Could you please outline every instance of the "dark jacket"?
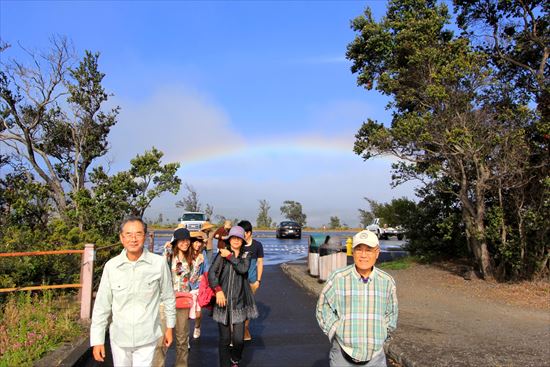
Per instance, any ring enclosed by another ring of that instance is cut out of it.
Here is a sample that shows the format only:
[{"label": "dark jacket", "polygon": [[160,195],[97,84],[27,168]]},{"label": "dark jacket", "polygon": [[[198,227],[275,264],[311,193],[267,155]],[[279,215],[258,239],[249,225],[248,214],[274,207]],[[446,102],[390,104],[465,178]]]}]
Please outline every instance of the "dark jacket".
[{"label": "dark jacket", "polygon": [[225,307],[214,306],[213,316],[214,320],[225,325],[239,323],[249,319],[256,318],[258,314],[256,306],[248,280],[248,271],[250,264],[250,253],[241,251],[237,258],[233,254],[224,259],[224,258],[218,254],[209,269],[208,280],[211,288],[216,292],[221,289],[224,292],[227,302]]}]

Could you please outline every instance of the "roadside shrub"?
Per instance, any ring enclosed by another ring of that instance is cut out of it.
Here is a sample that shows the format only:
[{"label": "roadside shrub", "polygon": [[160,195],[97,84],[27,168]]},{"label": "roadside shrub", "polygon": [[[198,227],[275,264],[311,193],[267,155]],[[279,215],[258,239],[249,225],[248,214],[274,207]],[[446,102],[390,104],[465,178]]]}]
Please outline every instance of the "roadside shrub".
[{"label": "roadside shrub", "polygon": [[0,319],[0,367],[17,366],[31,366],[47,353],[59,347],[62,343],[70,341],[82,334],[84,330],[82,325],[78,323],[79,309],[79,304],[71,300],[71,296],[64,293],[54,295],[54,292],[49,291],[39,294],[33,294],[26,292],[9,295],[1,310]]},{"label": "roadside shrub", "polygon": [[467,243],[460,208],[453,195],[445,192],[439,192],[433,187],[421,189],[419,194],[423,199],[419,202],[414,210],[410,210],[403,220],[403,224],[406,229],[408,241],[405,249],[422,261],[429,262],[439,259],[460,258],[468,255]]}]

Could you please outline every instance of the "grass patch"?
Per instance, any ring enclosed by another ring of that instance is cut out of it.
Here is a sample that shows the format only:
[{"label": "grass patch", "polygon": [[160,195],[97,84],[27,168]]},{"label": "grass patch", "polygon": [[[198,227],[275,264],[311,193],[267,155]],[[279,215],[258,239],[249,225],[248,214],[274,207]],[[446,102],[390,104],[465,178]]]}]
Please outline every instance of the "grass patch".
[{"label": "grass patch", "polygon": [[49,352],[54,350],[64,342],[72,341],[76,337],[83,333],[83,326],[78,322],[80,305],[73,301],[71,296],[63,295],[54,298],[54,292],[48,291],[43,293],[32,295],[29,291],[10,295],[2,307],[0,318],[0,367],[17,366],[30,366]]},{"label": "grass patch", "polygon": [[406,257],[399,258],[397,259],[392,261],[384,262],[376,265],[381,269],[386,270],[400,270],[407,269],[412,266],[418,263],[418,259],[412,256],[408,256]]}]

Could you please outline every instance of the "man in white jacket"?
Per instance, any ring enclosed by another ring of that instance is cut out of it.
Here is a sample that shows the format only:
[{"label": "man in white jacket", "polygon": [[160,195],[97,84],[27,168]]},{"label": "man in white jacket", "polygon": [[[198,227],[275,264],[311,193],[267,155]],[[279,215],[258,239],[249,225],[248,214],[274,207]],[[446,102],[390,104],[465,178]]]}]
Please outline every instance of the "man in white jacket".
[{"label": "man in white jacket", "polygon": [[167,347],[172,343],[175,323],[175,300],[169,268],[164,257],[149,252],[144,246],[147,225],[138,217],[127,218],[121,225],[119,237],[124,249],[119,255],[111,259],[105,264],[94,307],[90,332],[90,343],[93,348],[93,356],[96,361],[103,362],[105,357],[105,335],[108,319],[112,314],[112,321],[109,329],[114,366],[151,366],[156,344],[162,334],[159,315],[159,304],[163,302],[167,326],[164,336],[164,342]]}]

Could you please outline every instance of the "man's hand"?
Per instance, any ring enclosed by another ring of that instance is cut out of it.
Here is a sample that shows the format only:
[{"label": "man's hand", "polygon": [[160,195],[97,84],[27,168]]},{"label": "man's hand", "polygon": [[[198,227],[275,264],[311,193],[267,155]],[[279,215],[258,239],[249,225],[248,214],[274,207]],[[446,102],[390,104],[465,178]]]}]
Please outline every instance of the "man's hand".
[{"label": "man's hand", "polygon": [[93,346],[93,356],[96,361],[100,362],[104,362],[105,354],[105,348],[104,344],[100,345],[97,345]]},{"label": "man's hand", "polygon": [[166,328],[166,330],[164,336],[164,346],[167,348],[172,344],[173,340],[173,328]]},{"label": "man's hand", "polygon": [[230,251],[226,249],[220,249],[220,257],[221,255],[224,259],[225,258],[231,254],[231,251]]},{"label": "man's hand", "polygon": [[223,291],[218,291],[216,294],[216,304],[220,307],[225,307],[226,305],[226,300],[225,295]]}]

